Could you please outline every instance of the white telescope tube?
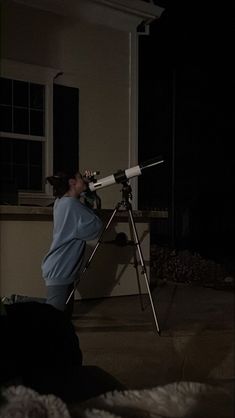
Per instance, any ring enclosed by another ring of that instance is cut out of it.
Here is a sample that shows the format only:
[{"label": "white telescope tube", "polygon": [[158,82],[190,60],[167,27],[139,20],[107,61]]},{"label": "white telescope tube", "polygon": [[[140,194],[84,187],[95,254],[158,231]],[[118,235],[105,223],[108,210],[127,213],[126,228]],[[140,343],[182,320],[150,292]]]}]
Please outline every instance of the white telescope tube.
[{"label": "white telescope tube", "polygon": [[136,166],[131,168],[126,169],[125,172],[126,176],[128,179],[133,177],[141,175],[141,170],[139,165]]},{"label": "white telescope tube", "polygon": [[143,169],[151,167],[164,162],[164,161],[161,156],[153,159],[141,164],[134,167],[129,168],[125,170],[120,170],[113,174],[102,179],[100,179],[95,182],[91,182],[87,185],[91,191],[94,191],[111,185],[117,183],[122,183],[133,177],[141,175]]},{"label": "white telescope tube", "polygon": [[[136,166],[125,170],[123,170],[114,174],[99,180],[96,181],[98,182],[90,182],[88,185],[89,189],[92,191],[109,186],[116,183],[120,183],[123,181],[127,181],[127,179],[137,176],[141,174],[140,166]],[[119,181],[119,177],[118,179],[116,178],[120,176],[123,180]]]},{"label": "white telescope tube", "polygon": [[94,191],[100,188],[106,187],[116,183],[114,175],[111,175],[99,180],[96,181],[98,182],[90,182],[88,185],[89,189],[92,191]]}]

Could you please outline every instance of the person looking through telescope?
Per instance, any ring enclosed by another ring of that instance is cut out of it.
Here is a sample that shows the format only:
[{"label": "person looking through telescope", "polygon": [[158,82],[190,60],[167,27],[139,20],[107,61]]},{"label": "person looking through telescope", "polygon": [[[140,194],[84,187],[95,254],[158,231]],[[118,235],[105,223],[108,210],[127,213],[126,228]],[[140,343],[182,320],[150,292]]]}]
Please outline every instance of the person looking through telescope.
[{"label": "person looking through telescope", "polygon": [[42,273],[47,289],[47,296],[46,303],[53,305],[57,309],[63,311],[71,318],[73,309],[73,297],[66,306],[66,301],[70,293],[79,274],[84,257],[86,242],[97,238],[102,228],[102,223],[100,219],[91,208],[87,207],[81,200],[82,196],[87,189],[92,174],[88,169],[83,176],[80,172],[72,173],[59,172],[58,174],[46,178],[46,180],[53,188],[55,199],[53,210],[53,239],[49,250],[41,262]]}]

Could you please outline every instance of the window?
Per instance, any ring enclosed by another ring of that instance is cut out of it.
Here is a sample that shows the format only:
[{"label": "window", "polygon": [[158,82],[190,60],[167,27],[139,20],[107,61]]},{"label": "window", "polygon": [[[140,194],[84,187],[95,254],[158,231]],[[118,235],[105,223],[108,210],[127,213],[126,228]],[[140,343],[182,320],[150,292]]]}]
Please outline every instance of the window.
[{"label": "window", "polygon": [[20,204],[46,206],[54,200],[51,187],[45,183],[45,178],[55,171],[64,169],[73,170],[78,169],[79,153],[79,140],[78,136],[79,126],[79,89],[66,77],[66,85],[54,84],[58,70],[50,68],[32,65],[4,59],[1,62],[0,93],[0,171],[1,179],[0,204]]},{"label": "window", "polygon": [[42,180],[43,174],[44,149],[45,137],[45,85],[1,77],[0,80],[0,89],[1,93],[0,102],[0,130],[1,134],[0,149],[0,156],[1,182],[9,184],[9,188],[12,184],[18,191],[43,191],[43,184]]}]

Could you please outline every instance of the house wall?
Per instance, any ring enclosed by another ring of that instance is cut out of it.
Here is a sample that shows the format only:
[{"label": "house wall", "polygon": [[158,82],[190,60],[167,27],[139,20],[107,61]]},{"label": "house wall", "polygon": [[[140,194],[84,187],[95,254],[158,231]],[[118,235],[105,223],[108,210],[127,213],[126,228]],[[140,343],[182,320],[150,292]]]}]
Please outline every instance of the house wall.
[{"label": "house wall", "polygon": [[1,297],[8,297],[14,294],[42,298],[46,296],[46,290],[41,273],[41,265],[42,259],[49,247],[52,234],[52,221],[18,220],[6,221],[2,220],[0,223],[0,242],[1,246],[0,265],[0,293]]},{"label": "house wall", "polygon": [[[129,151],[129,85],[130,81],[129,66],[129,33],[99,25],[92,24],[78,19],[58,15],[12,2],[6,1],[2,6],[2,13],[1,58],[18,62],[55,69],[54,75],[60,71],[64,74],[56,79],[57,83],[78,87],[80,92],[79,117],[79,158],[81,171],[86,168],[100,171],[100,178],[106,177],[119,169],[127,168],[130,160]],[[114,187],[100,191],[103,208],[112,208],[120,197],[120,186],[114,185]]]},{"label": "house wall", "polygon": [[[16,210],[14,214],[7,214],[7,208],[2,210],[6,215],[0,213],[2,218],[0,222],[0,244],[1,248],[0,259],[0,297],[9,297],[13,294],[37,298],[46,298],[46,288],[42,277],[41,266],[42,260],[50,247],[53,229],[51,208],[32,208],[27,212],[27,208]],[[115,218],[113,222],[103,236],[101,244],[93,256],[90,266],[84,274],[74,297],[82,299],[138,294],[140,285],[142,292],[146,294],[146,285],[140,262],[134,269],[134,255],[139,259],[136,247],[129,245],[121,247],[114,244],[117,233],[124,232],[129,241],[132,239],[127,217],[122,219]],[[147,275],[149,275],[149,262],[150,246],[149,223],[144,220],[139,219],[136,225],[142,252],[146,266]],[[94,249],[97,240],[88,242],[84,262],[86,262]],[[103,219],[106,226],[107,219]]]},{"label": "house wall", "polygon": [[[137,100],[138,94],[137,77],[138,51],[137,34],[126,29],[122,30],[86,21],[74,16],[65,16],[27,6],[10,0],[1,3],[1,59],[10,63],[11,69],[16,62],[22,65],[37,67],[41,73],[43,67],[53,83],[53,78],[60,72],[64,73],[54,82],[79,88],[79,163],[81,172],[86,168],[99,171],[102,178],[114,173],[119,169],[124,169],[137,164]],[[34,297],[45,297],[45,289],[41,274],[41,261],[50,245],[52,233],[52,219],[39,218],[31,219],[32,211],[38,212],[38,208],[26,208],[23,217],[14,217],[14,205],[6,211],[10,217],[2,218],[0,234],[1,251],[0,268],[0,286],[1,295],[21,294]],[[99,191],[103,208],[113,209],[121,199],[120,184]],[[144,247],[144,255],[147,260],[149,256],[149,246],[148,223],[140,228],[140,235],[144,234],[145,239],[142,243]],[[113,281],[120,276],[120,269],[126,271],[124,263],[117,264],[118,250],[114,249],[114,265],[109,261],[109,267],[115,268],[117,276],[112,272]],[[121,294],[136,292],[137,286],[134,278],[134,289],[128,280],[123,281],[123,289],[117,281],[117,289],[121,289]],[[118,295],[113,282],[110,290],[113,294]],[[127,269],[133,279],[134,274],[132,265]],[[136,189],[136,179],[132,179],[132,182]],[[49,129],[50,140],[52,144],[52,133]],[[133,200],[137,201],[137,196],[134,192]],[[84,289],[81,296],[88,295]],[[51,145],[47,148],[51,153]],[[45,163],[49,168],[48,159]],[[124,289],[127,282],[128,289]]]}]

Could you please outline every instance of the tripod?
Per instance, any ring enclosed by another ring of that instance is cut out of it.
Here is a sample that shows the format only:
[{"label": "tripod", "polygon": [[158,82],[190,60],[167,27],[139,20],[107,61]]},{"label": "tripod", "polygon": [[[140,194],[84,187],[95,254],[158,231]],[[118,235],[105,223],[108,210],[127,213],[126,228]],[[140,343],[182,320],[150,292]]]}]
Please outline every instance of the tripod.
[{"label": "tripod", "polygon": [[[149,284],[145,263],[143,257],[139,239],[133,216],[132,206],[130,202],[132,199],[132,190],[130,184],[125,180],[122,184],[122,201],[118,202],[116,206],[100,236],[92,252],[80,274],[78,279],[75,281],[73,290],[71,292],[66,302],[67,305],[78,285],[81,280],[81,275],[85,273],[91,263],[94,256],[99,246],[102,242],[102,239],[105,233],[108,229],[114,217],[121,207],[127,211],[128,211],[130,231],[133,242],[137,249],[142,270],[141,272],[144,276],[147,289],[149,297],[154,319],[157,331],[160,336],[160,330],[150,289]],[[136,270],[137,268],[137,259],[134,253],[135,265]],[[139,291],[141,295],[140,285],[139,286]]]}]

